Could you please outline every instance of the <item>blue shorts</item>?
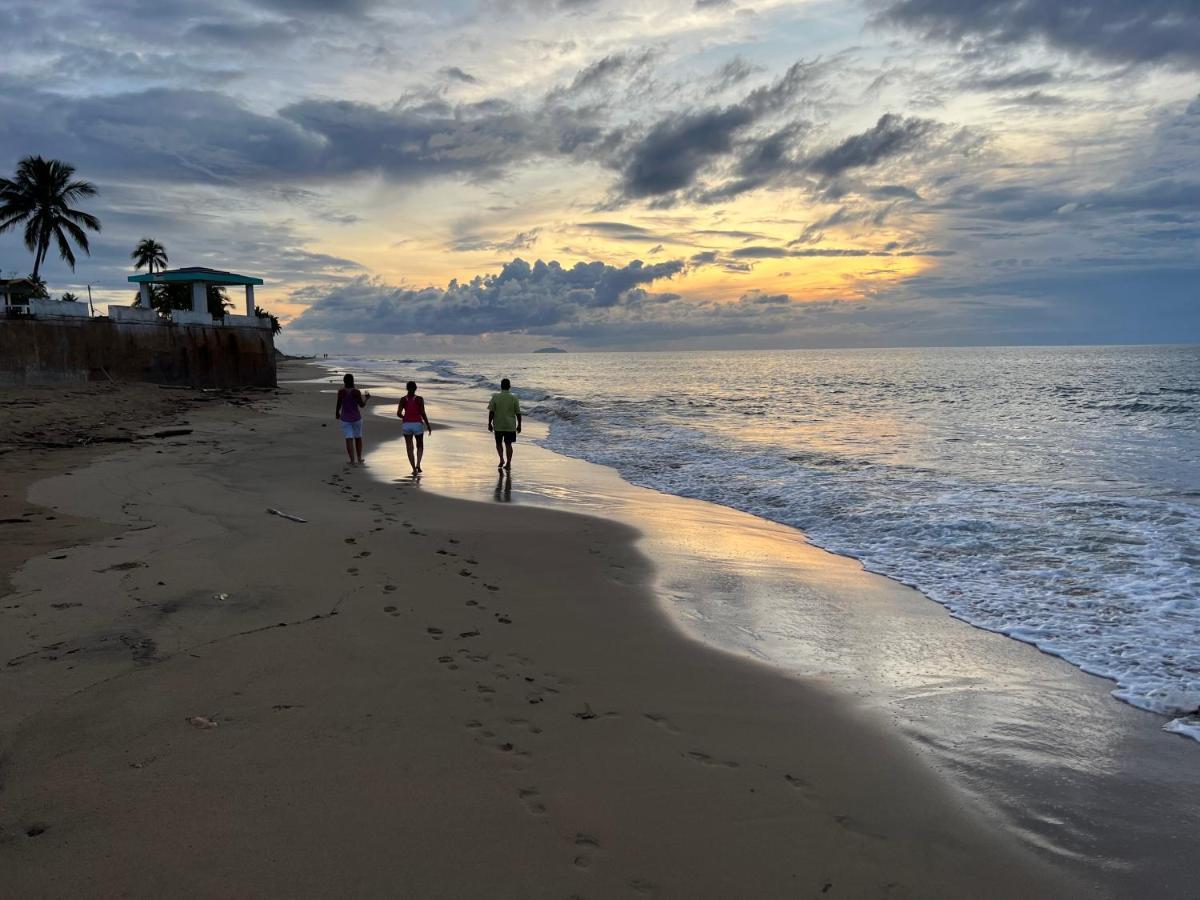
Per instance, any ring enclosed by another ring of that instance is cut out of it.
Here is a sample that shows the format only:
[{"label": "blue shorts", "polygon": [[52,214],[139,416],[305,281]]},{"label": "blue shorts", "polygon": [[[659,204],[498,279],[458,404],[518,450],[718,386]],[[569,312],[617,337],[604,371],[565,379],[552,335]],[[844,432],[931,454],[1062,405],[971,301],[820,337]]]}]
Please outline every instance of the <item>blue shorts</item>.
[{"label": "blue shorts", "polygon": [[362,419],[352,422],[340,421],[340,425],[343,435],[347,439],[358,438],[362,438]]},{"label": "blue shorts", "polygon": [[417,422],[404,422],[402,425],[402,433],[405,435],[422,435],[425,429],[423,423]]}]

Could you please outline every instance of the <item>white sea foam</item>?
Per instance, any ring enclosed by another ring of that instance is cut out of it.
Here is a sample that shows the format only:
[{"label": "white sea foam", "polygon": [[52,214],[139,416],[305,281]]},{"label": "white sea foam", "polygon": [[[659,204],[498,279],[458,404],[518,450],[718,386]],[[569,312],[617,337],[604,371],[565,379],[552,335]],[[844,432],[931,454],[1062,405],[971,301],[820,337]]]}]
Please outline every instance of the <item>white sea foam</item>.
[{"label": "white sea foam", "polygon": [[[735,508],[802,529],[819,546],[860,559],[867,568],[912,585],[974,625],[1010,636],[1116,682],[1115,698],[1173,719],[1166,729],[1200,740],[1200,508],[1183,453],[1199,459],[1194,355],[1147,387],[1142,357],[1102,359],[1106,381],[1047,385],[1043,359],[1032,351],[999,382],[992,374],[936,360],[944,375],[935,379],[882,366],[863,375],[861,364],[804,400],[803,416],[826,416],[817,428],[796,426],[796,390],[745,379],[736,397],[695,388],[708,375],[691,356],[682,375],[665,365],[655,381],[582,362],[591,379],[572,380],[569,363],[530,365],[518,390],[532,414],[550,422],[549,448],[616,468],[632,483]],[[444,359],[432,366],[437,375],[491,388],[495,382]],[[753,441],[743,438],[748,422],[758,422]]]}]

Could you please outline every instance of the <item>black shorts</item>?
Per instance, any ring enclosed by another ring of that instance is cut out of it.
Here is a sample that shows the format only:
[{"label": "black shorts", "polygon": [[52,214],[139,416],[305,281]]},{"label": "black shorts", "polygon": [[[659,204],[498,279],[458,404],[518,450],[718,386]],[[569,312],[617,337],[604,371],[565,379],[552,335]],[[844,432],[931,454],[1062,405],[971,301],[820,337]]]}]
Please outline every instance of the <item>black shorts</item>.
[{"label": "black shorts", "polygon": [[502,441],[510,445],[517,440],[517,432],[513,431],[495,431],[494,434],[497,445],[499,445]]}]

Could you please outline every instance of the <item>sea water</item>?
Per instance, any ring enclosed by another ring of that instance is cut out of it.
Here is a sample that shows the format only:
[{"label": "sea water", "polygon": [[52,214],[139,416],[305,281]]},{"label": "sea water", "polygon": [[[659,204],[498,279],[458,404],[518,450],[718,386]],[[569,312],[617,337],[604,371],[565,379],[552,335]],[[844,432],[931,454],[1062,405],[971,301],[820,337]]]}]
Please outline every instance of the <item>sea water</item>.
[{"label": "sea water", "polygon": [[967,622],[1017,638],[1116,683],[1115,697],[1170,718],[1166,728],[1200,739],[1200,464],[1200,347],[1011,348],[535,354],[396,361],[407,372],[422,367],[439,377],[494,388],[501,376],[511,377],[527,414],[549,422],[549,449],[613,467],[634,484],[725,505],[801,529],[819,546],[858,558],[869,569],[914,586]]}]

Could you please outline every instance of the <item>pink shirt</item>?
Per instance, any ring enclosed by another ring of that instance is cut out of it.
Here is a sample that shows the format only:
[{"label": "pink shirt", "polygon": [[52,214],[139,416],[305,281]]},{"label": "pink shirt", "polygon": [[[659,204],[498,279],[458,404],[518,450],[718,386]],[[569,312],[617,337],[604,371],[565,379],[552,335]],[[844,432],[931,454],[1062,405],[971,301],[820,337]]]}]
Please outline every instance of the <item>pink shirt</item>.
[{"label": "pink shirt", "polygon": [[360,421],[362,417],[359,404],[361,400],[361,392],[356,388],[349,389],[343,388],[338,391],[338,397],[340,401],[340,421],[347,422],[355,422]]},{"label": "pink shirt", "polygon": [[422,416],[423,400],[418,396],[414,395],[412,396],[405,396],[400,402],[402,413],[402,422],[407,423],[422,423]]}]

